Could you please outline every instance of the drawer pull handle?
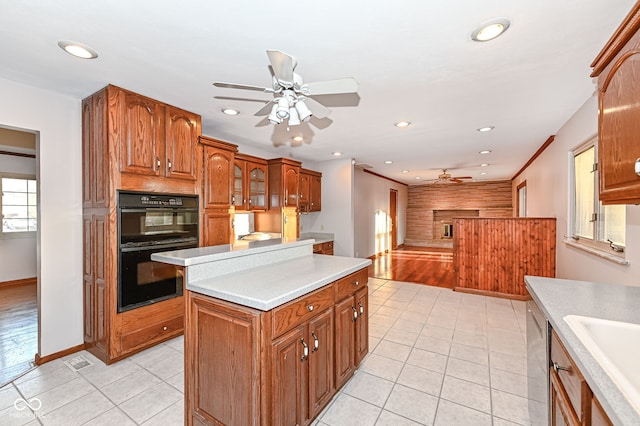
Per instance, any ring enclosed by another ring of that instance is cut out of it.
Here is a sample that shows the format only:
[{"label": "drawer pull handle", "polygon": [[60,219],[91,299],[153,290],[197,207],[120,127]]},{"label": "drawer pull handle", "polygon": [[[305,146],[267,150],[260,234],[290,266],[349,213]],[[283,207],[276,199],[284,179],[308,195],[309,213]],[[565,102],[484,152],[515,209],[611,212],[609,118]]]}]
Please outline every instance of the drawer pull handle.
[{"label": "drawer pull handle", "polygon": [[358,302],[359,308],[360,308],[359,311],[360,315],[363,315],[364,313],[364,306],[360,303],[362,302]]},{"label": "drawer pull handle", "polygon": [[163,328],[163,331],[167,331],[168,329],[167,325],[166,327],[165,325]]},{"label": "drawer pull handle", "polygon": [[314,310],[314,306],[312,305],[308,305],[310,306],[307,306],[308,311],[311,312]]},{"label": "drawer pull handle", "polygon": [[303,346],[303,354],[301,358],[301,361],[303,361],[307,358],[309,353],[309,349],[307,344],[304,340],[304,338],[301,338],[301,342]]},{"label": "drawer pull handle", "polygon": [[156,163],[158,168],[160,167],[161,163],[159,158],[156,158]]},{"label": "drawer pull handle", "polygon": [[314,340],[314,346],[312,350],[312,352],[316,352],[318,350],[319,346],[319,340],[315,334],[315,332],[313,332],[311,333]]},{"label": "drawer pull handle", "polygon": [[359,284],[359,280],[358,282],[357,280],[352,283],[356,286],[360,285]]},{"label": "drawer pull handle", "polygon": [[354,306],[352,306],[353,314],[352,322],[355,322],[357,320],[358,316],[358,312]]},{"label": "drawer pull handle", "polygon": [[565,367],[561,366],[555,362],[553,362],[552,365],[552,367],[557,374],[559,370],[560,371],[565,371],[569,372],[571,370],[570,367]]}]

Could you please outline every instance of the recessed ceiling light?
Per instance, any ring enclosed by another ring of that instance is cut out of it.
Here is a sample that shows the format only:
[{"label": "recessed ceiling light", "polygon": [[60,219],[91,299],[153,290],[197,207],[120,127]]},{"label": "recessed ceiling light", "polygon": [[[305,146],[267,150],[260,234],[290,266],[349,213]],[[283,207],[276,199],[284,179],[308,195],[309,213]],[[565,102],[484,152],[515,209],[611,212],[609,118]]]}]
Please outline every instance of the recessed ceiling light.
[{"label": "recessed ceiling light", "polygon": [[332,155],[336,156],[340,156],[343,154],[340,152],[333,152]]},{"label": "recessed ceiling light", "polygon": [[391,164],[394,162],[390,160],[387,160],[383,163],[387,164]]},{"label": "recessed ceiling light", "polygon": [[487,132],[492,130],[496,127],[494,126],[485,126],[487,127],[482,127],[477,129],[477,131],[482,132]]},{"label": "recessed ceiling light", "polygon": [[416,176],[415,178],[416,180],[420,180],[422,178],[420,176]]},{"label": "recessed ceiling light", "polygon": [[410,171],[408,170],[402,170],[402,173],[407,173]]},{"label": "recessed ceiling light", "polygon": [[478,153],[480,154],[489,154],[493,151],[489,150],[483,150]]},{"label": "recessed ceiling light", "polygon": [[408,127],[411,123],[407,121],[401,121],[394,124],[396,127],[403,128]]},{"label": "recessed ceiling light", "polygon": [[222,112],[227,115],[234,116],[239,114],[239,111],[233,108],[224,108],[223,107]]},{"label": "recessed ceiling light", "polygon": [[471,36],[472,40],[480,42],[488,41],[494,39],[504,33],[510,26],[510,22],[507,18],[503,17],[496,17],[483,22],[472,32]]},{"label": "recessed ceiling light", "polygon": [[486,167],[490,165],[488,163],[484,163],[480,165],[482,166],[480,167]]},{"label": "recessed ceiling light", "polygon": [[487,175],[487,172],[481,172],[481,175]]},{"label": "recessed ceiling light", "polygon": [[91,48],[83,44],[71,41],[59,41],[58,46],[68,53],[76,57],[84,59],[94,59],[98,57],[98,53]]}]

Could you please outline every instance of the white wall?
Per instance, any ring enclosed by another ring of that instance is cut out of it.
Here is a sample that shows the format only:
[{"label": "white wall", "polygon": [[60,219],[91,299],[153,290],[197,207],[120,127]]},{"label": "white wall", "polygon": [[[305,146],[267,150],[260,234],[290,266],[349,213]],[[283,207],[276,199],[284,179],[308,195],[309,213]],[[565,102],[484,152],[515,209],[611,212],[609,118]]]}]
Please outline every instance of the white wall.
[{"label": "white wall", "polygon": [[315,163],[304,162],[302,166],[322,173],[322,212],[315,212],[300,216],[301,233],[317,232],[334,233],[334,255],[354,257],[354,230],[353,167],[349,158]]},{"label": "white wall", "polygon": [[355,199],[355,257],[368,257],[383,251],[389,249],[390,242],[388,238],[380,239],[376,243],[376,226],[375,222],[377,211],[388,216],[389,212],[390,189],[398,190],[397,208],[398,224],[398,245],[403,244],[406,233],[406,212],[408,201],[408,186],[379,177],[356,168],[354,185]]},{"label": "white wall", "polygon": [[44,90],[0,79],[0,125],[40,132],[37,144],[37,177],[39,188],[37,274],[39,281],[38,293],[39,309],[39,354],[43,357],[83,343],[82,269],[81,134],[81,101]]},{"label": "white wall", "polygon": [[597,98],[594,94],[558,132],[552,144],[513,182],[514,190],[519,183],[526,180],[527,192],[527,216],[557,217],[557,278],[563,278],[617,284],[640,285],[640,206],[627,205],[626,242],[626,259],[632,263],[626,267],[563,244],[564,236],[571,234],[568,228],[569,200],[569,152],[590,139],[597,135]]},{"label": "white wall", "polygon": [[[28,278],[36,277],[37,273],[36,250],[37,250],[36,239],[36,235],[28,237],[12,238],[0,238],[0,282],[10,281]],[[11,173],[36,176],[36,161],[32,158],[4,155],[0,155],[0,173]]]}]

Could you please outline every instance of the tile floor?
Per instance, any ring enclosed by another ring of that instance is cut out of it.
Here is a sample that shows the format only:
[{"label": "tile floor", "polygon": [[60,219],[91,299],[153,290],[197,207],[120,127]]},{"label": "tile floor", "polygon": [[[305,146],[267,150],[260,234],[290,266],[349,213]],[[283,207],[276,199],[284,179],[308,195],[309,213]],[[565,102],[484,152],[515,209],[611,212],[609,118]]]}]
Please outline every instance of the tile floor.
[{"label": "tile floor", "polygon": [[[333,425],[489,425],[498,426],[530,424],[528,409],[526,367],[525,303],[455,292],[448,289],[370,278],[370,352],[355,375],[336,396],[315,422],[316,426]],[[43,365],[0,389],[0,425],[118,425],[183,425],[183,338],[177,338],[107,367],[85,351]],[[82,355],[94,364],[75,371],[64,362]]]}]

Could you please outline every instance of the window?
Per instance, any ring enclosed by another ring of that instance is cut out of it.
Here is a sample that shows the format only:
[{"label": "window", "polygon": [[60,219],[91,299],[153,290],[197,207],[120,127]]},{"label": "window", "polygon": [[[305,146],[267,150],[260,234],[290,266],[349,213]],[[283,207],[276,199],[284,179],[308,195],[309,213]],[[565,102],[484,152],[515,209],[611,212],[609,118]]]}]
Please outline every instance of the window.
[{"label": "window", "polygon": [[9,175],[0,175],[0,190],[2,194],[2,202],[0,206],[0,211],[2,218],[2,231],[1,233],[3,237],[14,237],[30,235],[37,230],[37,186],[35,177],[31,176]]},{"label": "window", "polygon": [[517,211],[518,217],[526,217],[526,180],[517,186]]},{"label": "window", "polygon": [[593,140],[573,153],[573,180],[574,184],[573,199],[573,211],[572,238],[587,245],[610,252],[621,252],[625,245],[626,205],[602,205],[598,198],[597,147],[597,142]]}]

